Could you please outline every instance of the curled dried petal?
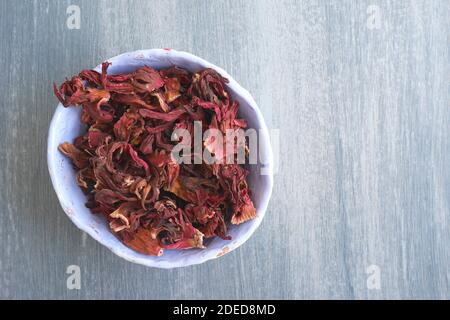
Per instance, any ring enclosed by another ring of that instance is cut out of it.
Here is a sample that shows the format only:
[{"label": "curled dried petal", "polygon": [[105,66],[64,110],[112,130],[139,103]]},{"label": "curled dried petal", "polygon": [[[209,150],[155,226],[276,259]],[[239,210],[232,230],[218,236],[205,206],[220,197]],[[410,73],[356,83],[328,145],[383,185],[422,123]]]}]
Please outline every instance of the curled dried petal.
[{"label": "curled dried petal", "polygon": [[124,229],[130,228],[130,226],[129,221],[127,216],[125,216],[129,214],[125,211],[127,204],[120,206],[117,210],[113,211],[109,216],[114,219],[120,219],[123,223],[116,225],[112,224],[115,222],[116,223],[118,222],[116,220],[112,220],[110,224],[114,232],[118,232],[123,230]]},{"label": "curled dried petal", "polygon": [[134,110],[129,110],[123,114],[121,118],[115,123],[114,127],[114,131],[115,137],[119,140],[128,142],[129,140],[133,141],[137,139],[144,131],[144,127],[145,123],[141,115]]},{"label": "curled dried petal", "polygon": [[135,199],[130,197],[124,196],[122,193],[108,189],[100,189],[102,190],[98,190],[95,194],[95,200],[99,203],[109,206],[113,206],[117,204],[118,203],[125,201],[134,201]]},{"label": "curled dried petal", "polygon": [[256,216],[256,210],[253,205],[252,203],[245,203],[238,209],[240,210],[236,212],[232,215],[231,222],[233,224],[239,224],[255,218]]},{"label": "curled dried petal", "polygon": [[158,239],[155,238],[151,230],[143,228],[139,228],[130,238],[124,238],[124,243],[129,247],[134,250],[143,254],[151,255],[156,256],[160,256],[163,254],[163,250],[159,243]]},{"label": "curled dried petal", "polygon": [[[239,165],[217,164],[177,164],[171,152],[176,142],[170,140],[174,129],[185,129],[194,137],[194,121],[202,121],[202,130],[214,129],[225,134],[230,129],[236,131],[247,126],[246,121],[238,117],[239,104],[233,100],[225,88],[228,80],[212,69],[203,69],[194,74],[176,66],[158,71],[147,66],[125,74],[108,74],[109,62],[103,62],[101,73],[94,70],[84,70],[59,86],[54,85],[54,92],[59,101],[66,107],[74,105],[81,106],[81,122],[88,126],[87,132],[74,140],[73,144],[65,143],[59,146],[60,151],[71,159],[77,170],[77,183],[87,195],[87,206],[94,213],[100,213],[107,218],[112,231],[130,248],[144,254],[161,256],[163,248],[172,249],[204,248],[203,239],[218,236],[226,240],[232,239],[227,234],[227,223],[240,224],[257,216],[246,180],[247,171]],[[210,134],[204,142],[203,147],[220,160],[237,157],[237,146],[229,150],[225,148],[230,141],[223,141]],[[189,150],[193,161],[202,155],[195,150]],[[241,141],[240,147],[248,148],[246,141]]]},{"label": "curled dried petal", "polygon": [[115,94],[114,97],[114,101],[119,104],[123,104],[123,105],[140,107],[150,109],[156,109],[156,107],[150,104],[145,101],[139,96],[133,93],[131,94]]},{"label": "curled dried petal", "polygon": [[173,121],[180,117],[182,114],[186,113],[186,109],[182,108],[177,108],[167,113],[163,113],[150,110],[146,109],[140,109],[139,112],[144,118],[148,118],[161,120],[166,121]]},{"label": "curled dried petal", "polygon": [[179,214],[177,218],[174,217],[170,219],[176,227],[177,232],[170,238],[168,238],[165,240],[170,242],[166,243],[162,242],[162,247],[168,249],[179,249],[200,248],[204,248],[203,241],[204,234],[197,229],[188,221],[184,218],[181,210],[179,210]]},{"label": "curled dried petal", "polygon": [[85,167],[77,172],[77,183],[82,189],[86,191],[92,187],[95,183],[95,176],[91,167]]},{"label": "curled dried petal", "polygon": [[150,93],[163,86],[164,82],[159,73],[159,72],[147,66],[143,66],[145,67],[139,69],[135,71],[133,75],[132,82],[134,88],[136,92],[143,93],[149,92]]},{"label": "curled dried petal", "polygon": [[80,169],[82,169],[88,166],[89,164],[89,155],[75,147],[73,144],[66,142],[59,145],[58,149],[66,156],[70,158],[73,164]]},{"label": "curled dried petal", "polygon": [[[154,97],[155,97],[158,102],[158,105],[160,109],[164,112],[169,112],[170,110],[169,106],[168,105],[163,97],[163,95],[159,92],[154,92],[150,95]],[[169,100],[168,102],[170,102]]]},{"label": "curled dried petal", "polygon": [[107,133],[105,133],[99,130],[95,129],[91,130],[89,130],[87,136],[88,134],[88,142],[90,147],[94,149],[103,144],[111,138],[111,136]]},{"label": "curled dried petal", "polygon": [[164,85],[165,91],[165,100],[169,103],[173,102],[175,100],[179,97],[181,96],[180,87],[181,89],[180,81],[176,78],[167,78],[169,79],[165,79],[165,87]]}]

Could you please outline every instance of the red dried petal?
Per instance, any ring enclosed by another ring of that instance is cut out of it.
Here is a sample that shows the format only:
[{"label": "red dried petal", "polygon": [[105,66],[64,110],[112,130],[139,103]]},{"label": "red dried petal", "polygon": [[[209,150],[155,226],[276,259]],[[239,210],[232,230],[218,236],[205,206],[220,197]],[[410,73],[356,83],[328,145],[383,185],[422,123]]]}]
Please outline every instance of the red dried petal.
[{"label": "red dried petal", "polygon": [[89,155],[75,147],[74,145],[67,142],[60,144],[58,148],[58,149],[66,156],[70,158],[73,164],[80,169],[82,169],[88,166],[89,164]]},{"label": "red dried petal", "polygon": [[139,96],[133,93],[134,94],[115,94],[113,98],[116,103],[125,105],[129,106],[133,106],[145,108],[150,109],[156,109],[156,107],[146,102]]},{"label": "red dried petal", "polygon": [[156,256],[160,256],[163,254],[163,250],[159,244],[159,241],[155,238],[153,238],[153,233],[149,230],[144,228],[140,228],[129,238],[124,238],[123,240],[125,244],[132,249],[143,254],[151,255]]},{"label": "red dried petal", "polygon": [[145,171],[146,176],[149,176],[149,167],[147,163],[142,159],[138,156],[137,152],[133,149],[131,145],[127,144],[127,149],[131,157],[138,166],[143,168]]},{"label": "red dried petal", "polygon": [[133,75],[132,79],[132,83],[134,88],[136,92],[142,93],[146,93],[146,92],[150,93],[163,86],[164,82],[159,73],[159,72],[145,65],[144,67],[136,70]]},{"label": "red dried petal", "polygon": [[165,94],[164,94],[166,102],[170,103],[177,99],[177,98],[181,96],[181,92],[180,91],[181,87],[180,82],[177,78],[168,78],[164,80],[165,84],[165,87],[164,85],[165,90]]},{"label": "red dried petal", "polygon": [[[63,106],[82,105],[81,121],[89,126],[87,133],[75,139],[74,144],[63,143],[58,149],[70,158],[78,169],[77,182],[89,198],[86,205],[94,213],[101,213],[109,220],[110,227],[127,246],[143,254],[162,255],[162,248],[175,249],[203,248],[203,237],[217,236],[228,240],[226,223],[239,224],[255,217],[256,213],[246,181],[247,172],[239,165],[203,164],[197,165],[177,164],[172,157],[171,151],[175,143],[169,139],[174,129],[186,129],[193,137],[194,121],[202,121],[202,130],[217,129],[224,133],[228,130],[236,130],[247,127],[246,121],[237,117],[239,104],[233,101],[226,90],[227,79],[212,69],[201,70],[193,75],[184,69],[173,67],[159,71],[146,66],[131,73],[112,75],[107,73],[110,62],[103,62],[101,74],[94,70],[84,70],[58,87],[54,84],[54,93]],[[204,143],[204,147],[214,154],[217,159],[223,159],[226,145],[230,142],[211,136]],[[236,145],[225,157],[237,157]],[[193,158],[200,156],[192,153]]]},{"label": "red dried petal", "polygon": [[101,131],[97,130],[89,130],[87,136],[88,134],[88,142],[90,147],[95,149],[96,148],[100,145],[101,145],[111,137],[108,133],[105,133]]},{"label": "red dried petal", "polygon": [[200,248],[204,248],[203,241],[204,236],[199,230],[192,226],[192,224],[184,219],[181,209],[179,211],[178,219],[172,218],[172,220],[181,230],[181,234],[178,235],[180,239],[176,239],[173,243],[166,244],[162,244],[162,247],[168,249],[179,249]]},{"label": "red dried petal", "polygon": [[171,111],[167,113],[163,113],[150,110],[146,109],[140,109],[139,112],[144,118],[156,119],[166,121],[173,121],[180,117],[182,114],[186,113],[186,109],[182,108],[178,108]]}]

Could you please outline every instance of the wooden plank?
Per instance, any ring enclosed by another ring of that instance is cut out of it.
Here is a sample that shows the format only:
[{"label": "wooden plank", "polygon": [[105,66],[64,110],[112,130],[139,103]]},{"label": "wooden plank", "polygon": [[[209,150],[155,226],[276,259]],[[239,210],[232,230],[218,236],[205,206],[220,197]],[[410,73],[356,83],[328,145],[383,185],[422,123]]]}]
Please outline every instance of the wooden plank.
[{"label": "wooden plank", "polygon": [[[188,298],[236,298],[449,298],[450,189],[449,94],[449,1],[209,1],[4,1],[0,2],[1,126],[0,180],[2,184],[0,195],[0,298]],[[78,230],[63,213],[54,194],[46,168],[46,142],[48,126],[56,103],[51,86],[83,68],[95,66],[104,59],[132,49],[169,47],[194,53],[224,68],[252,93],[263,112],[270,128],[280,130],[281,150],[274,191],[267,215],[260,228],[243,247],[219,259],[197,266],[173,270],[150,269],[123,261]],[[66,270],[69,265],[81,266],[81,290],[67,290]],[[66,9],[71,4],[79,5],[81,16],[80,29],[68,29]],[[367,281],[372,271],[380,270],[380,289],[369,289]]]}]

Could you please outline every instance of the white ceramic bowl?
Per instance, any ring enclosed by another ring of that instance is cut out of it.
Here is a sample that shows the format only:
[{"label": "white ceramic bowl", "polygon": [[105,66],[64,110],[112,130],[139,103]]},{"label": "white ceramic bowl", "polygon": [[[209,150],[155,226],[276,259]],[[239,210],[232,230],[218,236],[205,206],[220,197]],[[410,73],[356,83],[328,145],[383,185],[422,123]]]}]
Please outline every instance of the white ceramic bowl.
[{"label": "white ceramic bowl", "polygon": [[[257,211],[257,218],[239,225],[230,225],[228,232],[233,239],[228,241],[216,237],[208,244],[206,249],[174,250],[165,250],[161,257],[143,255],[127,247],[118,240],[110,230],[103,216],[92,214],[89,209],[85,207],[86,197],[76,183],[75,172],[69,160],[58,151],[58,145],[66,141],[71,142],[85,130],[80,121],[80,107],[74,107],[64,108],[60,103],[56,109],[49,128],[47,157],[49,171],[54,188],[63,209],[71,220],[81,229],[119,256],[132,262],[152,267],[165,268],[181,267],[200,263],[219,257],[243,244],[259,226],[264,216],[269,200],[273,185],[272,162],[273,157],[266,125],[262,116],[254,100],[248,91],[241,87],[230,75],[220,68],[198,57],[188,53],[169,49],[152,49],[126,53],[107,60],[112,63],[108,70],[111,74],[127,72],[131,72],[140,67],[147,65],[157,69],[165,68],[176,65],[193,72],[203,68],[213,68],[229,80],[228,88],[233,97],[240,103],[239,115],[248,121],[248,127],[260,130],[258,138],[259,152],[263,157],[265,164],[260,163],[250,166],[250,172],[248,179],[253,201]],[[263,166],[266,174],[260,174]],[[95,70],[101,71],[101,64]]]}]

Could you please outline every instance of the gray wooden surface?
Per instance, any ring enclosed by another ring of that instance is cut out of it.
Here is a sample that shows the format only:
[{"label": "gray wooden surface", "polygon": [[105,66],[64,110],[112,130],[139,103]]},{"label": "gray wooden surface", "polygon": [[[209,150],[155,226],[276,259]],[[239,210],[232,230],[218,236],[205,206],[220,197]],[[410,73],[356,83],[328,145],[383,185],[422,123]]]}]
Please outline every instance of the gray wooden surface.
[{"label": "gray wooden surface", "polygon": [[[0,298],[185,298],[189,299],[204,298],[450,298],[450,131],[449,86],[450,2],[433,0],[413,1],[148,1],[23,1],[1,0],[0,5],[0,145]],[[269,127],[280,130],[281,150],[273,195],[265,220],[251,239],[239,249],[219,259],[197,266],[172,270],[149,269],[120,259],[78,230],[63,213],[52,188],[46,166],[46,141],[48,127],[56,102],[50,84],[130,49],[168,47],[189,51],[223,67],[251,92],[262,110]],[[70,264],[81,267],[81,290],[68,290],[66,269]],[[66,9],[70,4],[79,5],[81,12],[80,29],[68,29]],[[371,268],[379,269],[380,289],[366,285]]]}]

